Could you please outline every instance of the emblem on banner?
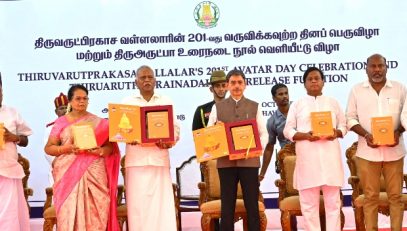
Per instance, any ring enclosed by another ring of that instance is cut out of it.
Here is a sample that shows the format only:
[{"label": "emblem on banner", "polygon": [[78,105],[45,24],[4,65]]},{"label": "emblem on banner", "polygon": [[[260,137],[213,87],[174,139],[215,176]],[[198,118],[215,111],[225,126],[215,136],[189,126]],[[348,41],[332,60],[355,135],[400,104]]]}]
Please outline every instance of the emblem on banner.
[{"label": "emblem on banner", "polygon": [[219,19],[220,13],[219,9],[215,3],[208,1],[203,1],[196,6],[194,10],[194,18],[200,28],[208,29],[216,26]]}]

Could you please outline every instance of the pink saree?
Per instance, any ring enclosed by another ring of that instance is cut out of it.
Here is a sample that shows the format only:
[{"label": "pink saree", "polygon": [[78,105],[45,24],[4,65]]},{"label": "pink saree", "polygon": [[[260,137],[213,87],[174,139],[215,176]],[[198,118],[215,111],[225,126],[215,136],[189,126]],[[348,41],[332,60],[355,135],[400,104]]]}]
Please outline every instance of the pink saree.
[{"label": "pink saree", "polygon": [[[86,152],[76,155],[69,154],[58,156],[53,163],[53,174],[55,182],[54,187],[54,203],[57,215],[57,222],[58,230],[89,230],[114,231],[119,230],[117,221],[116,212],[117,185],[120,156],[118,147],[115,142],[113,145],[113,152],[110,156],[104,157],[100,157]],[[73,142],[70,126],[83,122],[90,123],[94,126],[97,143],[100,147],[105,143],[108,138],[108,121],[91,114],[90,114],[70,123],[65,116],[59,118],[56,122],[51,132],[51,136],[59,138],[62,144]]]}]

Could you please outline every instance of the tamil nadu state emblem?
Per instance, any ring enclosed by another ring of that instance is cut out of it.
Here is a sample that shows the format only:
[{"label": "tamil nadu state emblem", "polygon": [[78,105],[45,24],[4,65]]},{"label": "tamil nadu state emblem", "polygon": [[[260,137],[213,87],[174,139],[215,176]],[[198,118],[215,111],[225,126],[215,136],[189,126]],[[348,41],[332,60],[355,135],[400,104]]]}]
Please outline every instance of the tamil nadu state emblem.
[{"label": "tamil nadu state emblem", "polygon": [[200,3],[195,7],[194,14],[194,16],[195,20],[199,26],[206,29],[211,28],[216,26],[220,15],[219,8],[213,3],[209,1],[205,1]]}]

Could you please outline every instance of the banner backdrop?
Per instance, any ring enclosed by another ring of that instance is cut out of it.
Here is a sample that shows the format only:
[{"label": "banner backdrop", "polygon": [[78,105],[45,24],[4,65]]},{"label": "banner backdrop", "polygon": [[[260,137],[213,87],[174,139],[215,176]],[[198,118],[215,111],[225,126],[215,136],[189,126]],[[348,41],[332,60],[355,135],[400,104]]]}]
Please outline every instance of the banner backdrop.
[{"label": "banner backdrop", "polygon": [[[175,102],[175,114],[181,125],[181,139],[171,151],[171,171],[195,153],[193,144],[191,128],[193,115],[196,107],[211,100],[212,96],[207,86],[210,73],[215,70],[241,69],[247,76],[246,96],[260,103],[265,121],[276,108],[269,89],[276,83],[284,83],[289,87],[290,99],[294,101],[305,94],[301,77],[308,66],[317,66],[325,72],[326,82],[323,94],[337,98],[345,110],[350,88],[356,83],[366,80],[365,67],[366,58],[374,53],[382,53],[388,60],[388,78],[404,82],[407,74],[406,17],[401,16],[407,12],[407,2],[399,0],[379,1],[355,0],[288,0],[284,1],[268,0],[241,1],[161,0],[138,1],[124,0],[50,1],[40,0],[0,1],[0,69],[3,80],[4,104],[16,107],[35,132],[29,139],[29,146],[18,150],[31,161],[30,186],[34,188],[33,201],[43,201],[45,197],[44,188],[48,186],[48,164],[43,156],[45,125],[55,119],[53,100],[61,92],[66,93],[71,84],[83,84],[90,90],[88,111],[107,118],[107,104],[120,102],[122,98],[138,91],[134,85],[135,71],[140,65],[149,65],[154,69],[157,79],[156,92],[170,96]],[[278,192],[273,181],[278,177],[271,164],[267,175],[261,186],[262,192]],[[350,132],[341,142],[344,151],[357,137]],[[344,189],[350,189],[349,185],[345,183]],[[197,187],[193,182],[191,190]]]}]

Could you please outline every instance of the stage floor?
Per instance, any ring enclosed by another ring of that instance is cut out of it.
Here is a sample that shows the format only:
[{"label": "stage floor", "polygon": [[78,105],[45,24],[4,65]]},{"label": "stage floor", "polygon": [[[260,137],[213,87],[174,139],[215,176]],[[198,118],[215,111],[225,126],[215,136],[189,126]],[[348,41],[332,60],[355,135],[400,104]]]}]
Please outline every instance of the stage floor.
[{"label": "stage floor", "polygon": [[[201,230],[200,226],[200,222],[201,214],[198,212],[187,212],[182,214],[182,231],[197,231]],[[274,231],[281,230],[280,219],[280,211],[277,209],[267,209],[266,212],[268,221],[267,226],[267,231]],[[351,207],[345,207],[343,209],[345,216],[345,230],[355,230],[355,226],[353,210]],[[43,218],[37,219],[31,219],[31,231],[42,231]],[[384,216],[379,213],[379,228],[389,228],[390,224],[389,217]],[[235,226],[235,231],[243,231],[242,224],[237,222]],[[301,217],[297,217],[298,223],[298,227],[301,230],[303,222]],[[407,217],[405,212],[403,223],[403,227],[407,227]],[[403,228],[403,230],[407,230],[407,228]]]}]

